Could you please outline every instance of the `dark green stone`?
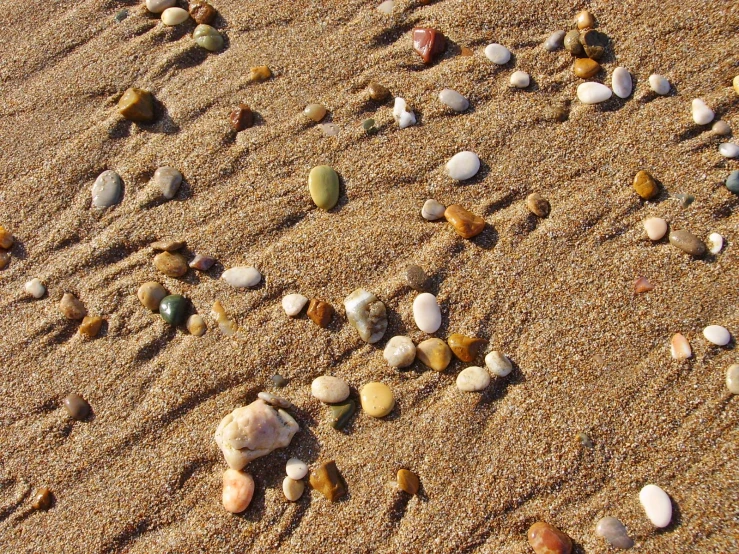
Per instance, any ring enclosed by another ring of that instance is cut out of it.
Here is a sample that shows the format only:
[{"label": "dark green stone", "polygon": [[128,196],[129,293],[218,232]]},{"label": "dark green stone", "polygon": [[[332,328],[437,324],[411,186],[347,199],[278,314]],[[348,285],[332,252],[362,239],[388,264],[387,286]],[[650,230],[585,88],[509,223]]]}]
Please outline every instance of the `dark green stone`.
[{"label": "dark green stone", "polygon": [[735,194],[739,194],[739,170],[734,170],[729,176],[726,181],[726,186],[728,190]]},{"label": "dark green stone", "polygon": [[281,388],[285,386],[287,383],[286,379],[279,374],[272,375],[272,379],[274,386]]},{"label": "dark green stone", "polygon": [[182,295],[169,295],[162,299],[159,305],[159,312],[164,321],[172,325],[179,325],[183,323],[186,315],[187,301]]},{"label": "dark green stone", "polygon": [[335,429],[341,429],[349,422],[356,409],[356,402],[352,398],[342,403],[330,406],[330,420],[331,426]]},{"label": "dark green stone", "polygon": [[375,124],[375,120],[370,118],[371,119],[366,119],[362,124],[364,131],[368,133],[372,133],[376,131]]}]

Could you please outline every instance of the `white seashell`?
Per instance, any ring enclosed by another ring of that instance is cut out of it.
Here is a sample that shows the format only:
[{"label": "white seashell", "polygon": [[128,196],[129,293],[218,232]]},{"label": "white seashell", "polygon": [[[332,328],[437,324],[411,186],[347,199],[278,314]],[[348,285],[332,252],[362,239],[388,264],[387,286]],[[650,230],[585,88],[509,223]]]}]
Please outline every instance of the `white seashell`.
[{"label": "white seashell", "polygon": [[660,487],[650,484],[642,488],[639,494],[639,499],[645,511],[647,516],[656,527],[662,528],[669,525],[672,517],[672,505],[669,496]]},{"label": "white seashell", "polygon": [[624,99],[629,97],[631,95],[633,86],[632,82],[632,78],[629,72],[624,67],[617,67],[612,74],[611,83],[613,93],[620,98]]},{"label": "white seashell", "polygon": [[252,267],[239,266],[227,270],[222,274],[222,278],[230,285],[237,288],[255,287],[261,280],[262,276],[256,268]]},{"label": "white seashell", "polygon": [[302,479],[307,475],[308,471],[308,467],[304,462],[297,458],[292,457],[288,460],[286,464],[286,472],[287,476],[294,480],[298,480]]},{"label": "white seashell", "polygon": [[707,245],[710,253],[714,255],[720,253],[723,248],[724,243],[724,239],[720,234],[716,233],[711,233],[708,238]]},{"label": "white seashell", "polygon": [[406,109],[406,102],[403,98],[397,97],[395,100],[393,111],[393,117],[401,129],[414,125],[416,122],[415,114],[413,112]]},{"label": "white seashell", "polygon": [[511,57],[511,52],[504,46],[496,43],[492,43],[487,46],[484,51],[486,57],[495,64],[502,65],[507,64]]},{"label": "white seashell", "polygon": [[650,240],[655,241],[662,239],[665,235],[667,231],[667,222],[661,218],[653,217],[645,220],[643,224],[646,232]]},{"label": "white seashell", "polygon": [[512,362],[504,355],[497,351],[492,351],[485,356],[485,363],[490,372],[500,377],[506,377],[512,370]]},{"label": "white seashell", "polygon": [[467,392],[474,392],[484,390],[490,383],[490,375],[486,370],[478,366],[471,366],[461,371],[457,378],[456,383],[459,390]]},{"label": "white seashell", "polygon": [[673,359],[680,360],[688,359],[692,357],[692,350],[688,341],[682,334],[676,333],[671,340],[671,355]]},{"label": "white seashell", "polygon": [[727,329],[721,326],[715,325],[710,325],[703,330],[703,334],[706,339],[713,344],[719,346],[724,346],[729,343],[731,339],[731,335]]},{"label": "white seashell", "polygon": [[668,80],[662,76],[658,74],[652,74],[649,78],[649,84],[651,89],[657,94],[662,95],[666,95],[670,92],[671,86]]},{"label": "white seashell", "polygon": [[719,153],[723,156],[727,158],[735,158],[739,157],[739,145],[734,144],[730,143],[723,143],[719,145]]},{"label": "white seashell", "polygon": [[25,283],[24,288],[25,291],[32,296],[37,299],[42,298],[46,291],[46,288],[42,282],[37,278],[35,278]]},{"label": "white seashell", "polygon": [[293,317],[297,316],[302,310],[308,301],[308,298],[300,294],[295,293],[289,294],[283,297],[282,304],[283,309],[288,316]]},{"label": "white seashell", "polygon": [[164,25],[171,26],[175,26],[180,24],[186,21],[189,17],[189,13],[185,10],[181,8],[177,7],[171,7],[164,10],[161,15],[161,20]]},{"label": "white seashell", "polygon": [[465,111],[469,106],[469,101],[462,95],[453,89],[445,88],[439,94],[439,100],[444,104],[455,111],[460,112]]},{"label": "white seashell", "polygon": [[611,98],[613,92],[608,87],[600,83],[594,82],[586,82],[579,85],[577,91],[578,99],[585,104],[595,104],[603,102]]},{"label": "white seashell", "polygon": [[473,152],[469,151],[463,151],[454,155],[447,163],[445,167],[448,175],[455,180],[465,180],[471,178],[479,171],[480,165],[479,157]]},{"label": "white seashell", "polygon": [[444,205],[432,199],[428,199],[424,204],[421,211],[421,214],[424,219],[431,221],[437,220],[444,217],[444,213],[446,209]]},{"label": "white seashell", "polygon": [[441,312],[435,296],[429,293],[421,293],[415,299],[413,303],[413,314],[415,322],[419,329],[427,333],[433,333],[437,331],[441,324]]},{"label": "white seashell", "polygon": [[715,114],[706,104],[702,99],[695,98],[692,102],[691,109],[694,122],[699,125],[705,125],[711,122],[714,118]]},{"label": "white seashell", "polygon": [[530,82],[530,78],[529,74],[523,71],[516,71],[511,75],[510,79],[510,83],[513,87],[518,88],[525,88],[529,86]]}]

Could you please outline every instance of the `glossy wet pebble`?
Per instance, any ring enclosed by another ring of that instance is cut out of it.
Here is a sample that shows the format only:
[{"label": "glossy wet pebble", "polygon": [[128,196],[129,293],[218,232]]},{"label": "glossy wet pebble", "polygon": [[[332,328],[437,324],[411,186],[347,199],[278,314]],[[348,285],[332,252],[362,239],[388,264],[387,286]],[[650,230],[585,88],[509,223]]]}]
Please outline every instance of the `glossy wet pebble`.
[{"label": "glossy wet pebble", "polygon": [[667,231],[667,223],[664,219],[656,217],[645,219],[643,225],[649,239],[653,241],[657,241],[663,238]]},{"label": "glossy wet pebble", "polygon": [[595,25],[595,19],[593,15],[587,10],[583,10],[577,14],[576,19],[576,24],[578,29],[582,30],[586,29],[591,28]]},{"label": "glossy wet pebble", "polygon": [[322,464],[312,471],[309,479],[311,487],[323,494],[329,501],[334,502],[345,496],[347,492],[346,486],[342,477],[334,461],[333,460]]},{"label": "glossy wet pebble", "polygon": [[429,293],[421,293],[414,299],[413,306],[413,312],[414,320],[419,329],[427,333],[433,333],[437,331],[441,324],[441,312],[436,297]]},{"label": "glossy wet pebble", "polygon": [[485,56],[492,62],[498,65],[505,65],[511,58],[511,51],[501,44],[493,43],[486,46],[484,52]]},{"label": "glossy wet pebble", "polygon": [[443,371],[450,363],[452,357],[452,353],[446,342],[438,338],[432,338],[421,342],[416,348],[416,354],[419,360],[425,365],[435,371]]},{"label": "glossy wet pebble", "polygon": [[421,214],[423,218],[429,221],[434,221],[443,218],[446,207],[442,204],[432,199],[428,199],[424,204],[421,211]]},{"label": "glossy wet pebble", "polygon": [[161,300],[169,293],[159,282],[149,281],[140,286],[137,292],[137,296],[142,305],[152,311],[158,311]]},{"label": "glossy wet pebble", "polygon": [[632,77],[628,70],[622,67],[617,67],[613,72],[611,79],[611,87],[614,94],[620,98],[625,99],[631,95],[633,88]]},{"label": "glossy wet pebble", "polygon": [[397,483],[399,489],[411,495],[417,494],[420,488],[420,482],[418,476],[414,473],[406,469],[399,469],[397,476]]},{"label": "glossy wet pebble", "polygon": [[325,165],[321,165],[311,169],[308,179],[308,186],[311,197],[316,206],[325,210],[329,210],[337,204],[339,196],[339,178],[337,173],[332,167]]},{"label": "glossy wet pebble", "polygon": [[222,503],[227,512],[237,514],[246,510],[251,502],[254,493],[255,487],[254,481],[251,475],[239,470],[228,468],[223,475]]},{"label": "glossy wet pebble", "polygon": [[423,63],[427,64],[432,63],[436,56],[441,53],[446,49],[446,37],[440,32],[432,28],[414,28],[412,32],[413,46],[417,53],[422,57]]},{"label": "glossy wet pebble", "polygon": [[156,170],[153,177],[153,184],[158,187],[165,199],[172,199],[176,195],[183,180],[182,174],[177,170],[171,167],[163,166]]},{"label": "glossy wet pebble", "polygon": [[726,378],[725,378],[727,390],[732,394],[739,395],[739,364],[733,364],[726,370]]},{"label": "glossy wet pebble", "polygon": [[658,74],[651,74],[648,80],[650,87],[656,94],[661,95],[666,95],[670,92],[671,86],[668,80],[664,77]]},{"label": "glossy wet pebble", "polygon": [[74,320],[82,320],[87,313],[87,310],[82,302],[70,293],[64,293],[59,305],[60,310],[67,319]]},{"label": "glossy wet pebble", "polygon": [[478,366],[471,366],[461,371],[457,377],[456,384],[459,390],[469,392],[474,392],[484,390],[490,384],[490,376],[487,370]]},{"label": "glossy wet pebble", "polygon": [[550,52],[557,50],[562,47],[565,35],[565,31],[559,30],[551,34],[546,40],[543,45],[544,49]]},{"label": "glossy wet pebble", "polygon": [[655,179],[649,172],[642,170],[635,175],[633,182],[633,188],[641,198],[647,200],[652,198],[658,194],[658,187]]},{"label": "glossy wet pebble", "polygon": [[695,257],[700,257],[704,255],[706,251],[706,246],[700,239],[688,231],[684,230],[678,230],[676,231],[672,231],[669,235],[669,242],[674,246]]},{"label": "glossy wet pebble", "polygon": [[199,24],[195,29],[192,36],[197,45],[209,51],[214,52],[222,48],[224,41],[223,36],[212,26],[205,24]]},{"label": "glossy wet pebble", "polygon": [[339,403],[347,399],[350,393],[350,389],[347,383],[341,379],[333,376],[325,375],[314,379],[311,385],[311,395],[322,402],[329,404]]},{"label": "glossy wet pebble", "polygon": [[699,125],[706,125],[712,121],[713,121],[715,114],[702,99],[693,99],[691,106],[693,121]]},{"label": "glossy wet pebble", "polygon": [[286,476],[283,481],[282,487],[283,493],[288,501],[294,502],[300,499],[305,489],[305,485],[303,481],[298,480],[294,479],[289,476]]},{"label": "glossy wet pebble", "polygon": [[92,187],[92,206],[100,209],[109,207],[118,203],[121,199],[122,183],[120,176],[113,170],[106,170],[97,177]]},{"label": "glossy wet pebble", "polygon": [[187,302],[184,296],[180,295],[168,295],[161,300],[158,308],[160,315],[165,322],[174,326],[182,324],[184,322],[187,309]]},{"label": "glossy wet pebble", "polygon": [[583,79],[587,79],[592,77],[600,71],[601,67],[598,62],[589,58],[576,58],[573,67],[573,71],[576,76]]},{"label": "glossy wet pebble", "polygon": [[486,366],[491,373],[500,377],[504,377],[511,373],[513,367],[511,362],[503,353],[496,351],[492,351],[485,356],[485,362]]},{"label": "glossy wet pebble", "polygon": [[671,501],[666,492],[656,485],[649,484],[642,488],[639,494],[639,499],[647,516],[654,526],[660,528],[666,527],[670,524],[672,517],[672,506]]},{"label": "glossy wet pebble", "polygon": [[238,266],[229,269],[224,272],[221,277],[227,283],[233,287],[238,288],[245,288],[254,287],[258,285],[262,278],[261,274],[255,267]]},{"label": "glossy wet pebble", "polygon": [[596,535],[604,538],[608,544],[616,548],[623,549],[629,549],[634,546],[634,541],[628,536],[628,532],[621,521],[614,517],[607,516],[599,520],[595,528]]},{"label": "glossy wet pebble", "polygon": [[474,337],[470,337],[457,333],[453,333],[448,337],[447,342],[454,355],[462,361],[471,362],[475,360],[480,354],[486,343],[484,339]]},{"label": "glossy wet pebble", "polygon": [[611,89],[604,85],[596,82],[587,82],[579,85],[577,89],[577,95],[579,100],[584,104],[595,104],[603,102],[611,98],[612,94]]},{"label": "glossy wet pebble", "polygon": [[379,382],[370,382],[363,386],[360,392],[360,399],[363,411],[369,415],[376,418],[382,418],[389,414],[393,409],[395,405],[395,400],[392,390],[386,384]]},{"label": "glossy wet pebble", "polygon": [[294,293],[293,294],[289,294],[283,297],[282,304],[283,309],[288,316],[293,317],[297,316],[308,302],[308,298],[300,294]]},{"label": "glossy wet pebble", "polygon": [[308,466],[302,460],[293,457],[288,460],[286,464],[286,475],[292,479],[296,480],[300,480],[304,478],[308,472]]},{"label": "glossy wet pebble", "polygon": [[731,143],[723,143],[719,145],[719,152],[723,157],[730,158],[735,158],[739,157],[739,145]]},{"label": "glossy wet pebble", "polygon": [[0,226],[0,248],[5,249],[10,249],[14,243],[13,234],[2,226]]},{"label": "glossy wet pebble", "polygon": [[162,13],[161,18],[162,24],[169,26],[175,26],[185,22],[189,17],[189,13],[185,10],[181,8],[177,7],[172,7],[165,9]]},{"label": "glossy wet pebble", "polygon": [[352,398],[337,404],[330,405],[329,409],[330,413],[329,422],[334,429],[343,429],[356,411],[356,403]]},{"label": "glossy wet pebble", "polygon": [[724,327],[717,325],[710,325],[703,329],[703,334],[706,340],[715,345],[720,346],[725,346],[731,341],[731,333]]},{"label": "glossy wet pebble", "polygon": [[461,112],[467,110],[469,106],[469,101],[462,95],[455,90],[446,88],[439,93],[439,100],[445,105],[457,112]]},{"label": "glossy wet pebble", "polygon": [[483,231],[485,226],[484,219],[470,212],[461,206],[457,205],[450,205],[445,211],[444,215],[446,219],[454,228],[457,234],[467,239],[475,237]]},{"label": "glossy wet pebble", "polygon": [[37,299],[43,297],[46,292],[46,288],[42,282],[37,278],[35,278],[25,283],[24,288],[25,292],[29,294],[33,297]]},{"label": "glossy wet pebble", "polygon": [[416,354],[416,347],[412,340],[406,336],[393,336],[388,342],[383,352],[383,356],[390,367],[402,368],[410,366],[414,362]]},{"label": "glossy wet pebble", "polygon": [[157,270],[167,276],[176,278],[185,275],[188,270],[187,260],[180,254],[175,254],[168,252],[162,252],[154,257],[153,263]]},{"label": "glossy wet pebble", "polygon": [[540,521],[533,524],[529,529],[527,535],[529,544],[536,554],[570,554],[572,551],[572,541],[567,535],[555,527],[545,522]]},{"label": "glossy wet pebble", "polygon": [[53,502],[53,495],[51,491],[47,487],[39,488],[33,498],[32,505],[33,510],[39,510],[43,511],[48,510],[51,506]]},{"label": "glossy wet pebble", "polygon": [[240,103],[238,107],[229,113],[229,124],[234,131],[238,133],[252,127],[254,124],[254,113],[248,104]]},{"label": "glossy wet pebble", "polygon": [[89,414],[90,410],[90,406],[86,400],[79,395],[74,393],[72,393],[64,398],[63,405],[68,414],[72,419],[80,421],[85,419]]}]

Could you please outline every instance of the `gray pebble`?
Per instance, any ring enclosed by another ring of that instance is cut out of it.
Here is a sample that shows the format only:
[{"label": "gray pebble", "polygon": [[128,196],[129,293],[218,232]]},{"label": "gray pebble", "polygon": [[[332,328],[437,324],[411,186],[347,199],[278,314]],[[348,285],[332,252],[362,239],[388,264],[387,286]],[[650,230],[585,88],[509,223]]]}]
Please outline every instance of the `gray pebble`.
[{"label": "gray pebble", "polygon": [[97,177],[92,187],[92,205],[97,208],[105,208],[117,204],[120,200],[122,185],[121,177],[114,170],[106,170]]},{"label": "gray pebble", "polygon": [[415,290],[420,291],[427,291],[429,287],[429,279],[423,269],[417,265],[409,265],[406,271],[406,280],[408,285]]},{"label": "gray pebble", "polygon": [[157,169],[154,174],[153,179],[154,183],[158,186],[161,191],[163,196],[168,200],[174,198],[182,182],[183,176],[177,169],[165,166]]},{"label": "gray pebble", "polygon": [[734,193],[739,194],[739,170],[735,170],[730,174],[725,183],[728,190]]},{"label": "gray pebble", "polygon": [[562,47],[565,36],[565,31],[560,30],[555,32],[547,38],[544,44],[544,49],[551,52],[557,50]]},{"label": "gray pebble", "polygon": [[596,534],[604,538],[608,544],[620,549],[629,549],[634,545],[634,541],[629,537],[626,529],[621,521],[614,517],[607,516],[598,521],[596,528]]}]

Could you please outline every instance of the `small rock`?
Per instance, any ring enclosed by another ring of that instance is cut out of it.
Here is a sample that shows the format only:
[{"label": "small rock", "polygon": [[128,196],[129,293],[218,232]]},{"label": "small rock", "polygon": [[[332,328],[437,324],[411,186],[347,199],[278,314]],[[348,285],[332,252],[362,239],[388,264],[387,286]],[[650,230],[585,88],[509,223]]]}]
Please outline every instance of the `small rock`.
[{"label": "small rock", "polygon": [[318,326],[324,328],[329,325],[335,312],[335,311],[332,305],[326,302],[316,299],[311,299],[307,312],[308,317]]},{"label": "small rock", "polygon": [[188,11],[178,7],[171,7],[164,10],[161,15],[161,20],[164,25],[171,26],[175,26],[185,22],[190,17]]},{"label": "small rock", "polygon": [[234,109],[229,115],[229,122],[232,129],[236,132],[240,132],[253,126],[254,122],[254,115],[250,107],[244,103],[240,103],[238,108]]},{"label": "small rock", "polygon": [[287,381],[284,377],[279,374],[276,374],[271,377],[274,386],[280,388],[286,386],[287,382]]},{"label": "small rock", "polygon": [[376,9],[381,13],[387,15],[391,14],[395,6],[394,0],[384,0]]},{"label": "small rock", "polygon": [[578,29],[583,30],[588,29],[594,27],[595,23],[595,19],[593,15],[587,10],[583,10],[577,14],[576,19],[576,24]]},{"label": "small rock", "polygon": [[174,252],[181,249],[186,245],[186,241],[156,241],[150,244],[153,250],[157,251]]},{"label": "small rock", "polygon": [[726,180],[725,184],[727,189],[735,194],[739,194],[739,170],[734,170],[736,171],[732,171]]},{"label": "small rock", "polygon": [[306,106],[303,112],[308,118],[315,122],[320,122],[325,116],[327,112],[326,108],[320,104],[314,103]]},{"label": "small rock", "polygon": [[42,282],[37,278],[35,278],[25,283],[24,288],[25,292],[37,299],[43,297],[46,292],[46,288]]},{"label": "small rock", "polygon": [[239,470],[229,468],[224,472],[223,477],[222,503],[227,512],[236,514],[245,511],[248,507],[253,497],[255,486],[252,476],[249,474]]},{"label": "small rock", "polygon": [[356,403],[353,399],[349,399],[344,402],[333,405],[329,407],[330,413],[329,424],[335,429],[342,429],[350,420],[356,409]]},{"label": "small rock", "polygon": [[263,391],[258,393],[258,398],[262,400],[268,404],[275,407],[285,409],[293,409],[294,405],[289,401],[283,398],[277,396],[268,392]]},{"label": "small rock", "polygon": [[374,343],[380,340],[386,331],[388,324],[385,305],[372,293],[360,288],[353,291],[350,295],[345,298],[344,303],[345,310],[349,323],[356,328],[363,341],[370,343]]},{"label": "small rock", "polygon": [[594,445],[591,439],[586,433],[582,432],[578,432],[576,436],[580,444],[585,447],[590,449],[594,448]]},{"label": "small rock", "polygon": [[0,270],[5,269],[3,268],[7,267],[11,260],[11,256],[10,252],[6,251],[0,251]]},{"label": "small rock", "polygon": [[255,267],[238,266],[227,270],[220,277],[230,285],[236,288],[248,288],[257,286],[263,277]]},{"label": "small rock", "polygon": [[633,88],[633,84],[631,75],[628,70],[622,67],[617,67],[613,72],[611,79],[611,87],[615,95],[623,99],[627,98],[631,95]]},{"label": "small rock", "polygon": [[700,239],[688,231],[682,230],[672,231],[669,235],[669,242],[674,246],[695,257],[700,257],[704,255],[706,251],[706,246]]},{"label": "small rock", "polygon": [[567,32],[564,38],[564,48],[568,51],[574,56],[578,56],[583,54],[584,52],[582,45],[580,42],[580,32],[577,30],[572,30]]},{"label": "small rock", "polygon": [[489,371],[500,377],[504,377],[511,373],[513,367],[511,361],[503,354],[497,351],[492,351],[485,356],[485,364]]},{"label": "small rock", "polygon": [[645,220],[643,224],[649,239],[655,241],[662,239],[667,231],[667,222],[661,218],[653,217]]},{"label": "small rock", "polygon": [[71,293],[64,293],[59,305],[60,310],[67,319],[76,320],[82,320],[87,313],[87,311],[84,304]]},{"label": "small rock", "polygon": [[718,135],[723,136],[727,136],[731,134],[731,128],[727,122],[723,120],[718,120],[713,124],[712,128],[712,132]]},{"label": "small rock", "polygon": [[216,260],[212,257],[204,255],[198,254],[188,263],[189,267],[195,269],[199,271],[206,271],[210,269],[214,264]]},{"label": "small rock", "polygon": [[435,296],[429,293],[421,293],[414,299],[413,306],[413,312],[414,320],[419,329],[426,333],[433,333],[437,331],[441,324],[441,312]]},{"label": "small rock", "polygon": [[610,546],[621,549],[629,549],[634,546],[634,541],[629,537],[626,529],[622,522],[616,518],[608,516],[599,520],[596,526],[596,535],[603,537]]},{"label": "small rock", "polygon": [[713,121],[715,114],[706,104],[702,99],[695,98],[692,102],[691,106],[693,119],[696,124],[701,125],[706,125],[712,121]]},{"label": "small rock", "polygon": [[480,167],[480,162],[479,158],[474,152],[468,151],[462,151],[454,155],[447,163],[445,167],[447,173],[452,179],[459,180],[466,180],[476,175]]},{"label": "small rock", "polygon": [[443,371],[449,364],[452,357],[452,353],[446,342],[438,338],[431,338],[420,343],[416,348],[416,353],[418,358],[423,364],[437,372]]},{"label": "small rock", "polygon": [[726,376],[726,386],[729,392],[736,395],[739,394],[739,364],[733,364],[727,369]]},{"label": "small rock", "polygon": [[681,333],[676,333],[671,340],[671,355],[673,359],[680,360],[688,359],[692,357],[692,350],[688,341]]},{"label": "small rock", "polygon": [[162,13],[166,9],[176,5],[176,0],[146,0],[146,6],[147,10],[153,13]]},{"label": "small rock", "polygon": [[739,75],[738,75],[733,78],[732,83],[733,88],[736,93],[739,94]]},{"label": "small rock", "polygon": [[153,121],[154,117],[154,102],[153,95],[149,91],[142,89],[133,87],[127,89],[119,100],[118,105],[118,112],[126,119],[131,121],[145,123]]},{"label": "small rock", "polygon": [[153,263],[157,270],[169,277],[180,277],[186,274],[188,270],[187,260],[181,254],[173,254],[169,252],[162,252],[154,257]]},{"label": "small rock", "polygon": [[406,336],[395,336],[389,340],[383,352],[383,357],[391,367],[400,368],[408,367],[414,362],[416,354],[416,347],[410,338]]},{"label": "small rock", "polygon": [[181,185],[183,178],[182,174],[177,169],[165,166],[157,169],[154,174],[153,178],[153,182],[160,190],[163,196],[168,200],[174,198]]},{"label": "small rock", "polygon": [[360,392],[360,399],[363,410],[369,415],[376,418],[382,418],[389,414],[393,409],[395,405],[395,400],[391,389],[383,383],[379,382],[370,382],[363,386]]},{"label": "small rock", "polygon": [[658,187],[656,181],[650,173],[642,170],[635,175],[633,182],[633,187],[634,189],[640,197],[646,200],[650,199],[657,195],[658,191]]},{"label": "small rock", "polygon": [[118,23],[119,23],[126,19],[129,15],[128,10],[124,9],[122,10],[121,10],[114,16],[114,20]]},{"label": "small rock", "polygon": [[372,100],[380,102],[387,100],[390,95],[390,91],[386,87],[374,81],[369,83],[368,88],[369,95]]},{"label": "small rock", "polygon": [[469,48],[465,46],[463,46],[460,51],[461,56],[466,57],[470,57],[474,55],[474,52]]},{"label": "small rock", "polygon": [[509,81],[512,87],[517,88],[525,88],[529,86],[530,82],[530,75],[523,71],[515,71],[511,76]]},{"label": "small rock", "polygon": [[190,15],[197,24],[210,24],[214,19],[216,15],[216,11],[214,7],[205,0],[190,0],[188,9]]},{"label": "small rock", "polygon": [[264,81],[268,79],[272,76],[272,73],[268,66],[264,65],[260,66],[250,67],[250,80],[253,82],[259,82]]},{"label": "small rock", "polygon": [[423,292],[429,288],[429,279],[428,277],[421,267],[413,264],[407,267],[406,274],[406,282],[414,290]]},{"label": "small rock", "polygon": [[603,102],[611,98],[613,92],[608,87],[600,83],[594,82],[587,82],[579,85],[577,89],[577,95],[579,100],[584,104],[595,104]]},{"label": "small rock", "polygon": [[432,199],[428,199],[424,204],[421,211],[421,214],[424,219],[431,221],[437,220],[442,218],[446,209],[444,205]]},{"label": "small rock", "polygon": [[416,495],[420,488],[420,482],[418,476],[414,473],[406,469],[399,469],[397,476],[397,483],[399,489],[411,495]]},{"label": "small rock", "polygon": [[340,190],[338,173],[331,167],[326,165],[320,165],[312,168],[309,174],[308,181],[309,192],[313,201],[317,207],[326,210],[330,210],[337,204]]},{"label": "small rock", "polygon": [[588,57],[595,60],[599,60],[603,55],[608,42],[607,36],[598,31],[591,29],[581,33],[579,39],[585,53]]},{"label": "small rock", "polygon": [[51,491],[47,488],[43,487],[43,488],[38,489],[33,499],[32,506],[33,510],[39,510],[43,511],[47,510],[51,507],[53,500],[53,495]]},{"label": "small rock", "polygon": [[590,78],[597,74],[601,68],[600,64],[596,61],[589,58],[576,58],[573,67],[574,74],[578,77],[583,79]]},{"label": "small rock", "polygon": [[297,458],[292,457],[288,460],[286,464],[286,475],[292,479],[297,480],[301,480],[307,475],[308,471],[308,466],[304,462]]},{"label": "small rock", "polygon": [[721,252],[722,248],[723,250],[724,241],[723,237],[717,233],[711,233],[708,238],[707,245],[708,249],[710,253],[715,255]]},{"label": "small rock", "polygon": [[205,24],[199,24],[195,29],[192,36],[197,45],[209,51],[214,52],[222,48],[224,41],[223,36],[212,26]]},{"label": "small rock", "polygon": [[152,311],[157,311],[162,300],[168,293],[164,287],[159,282],[149,281],[140,286],[137,292],[137,296],[143,306]]},{"label": "small rock", "polygon": [[413,45],[418,54],[422,57],[423,63],[428,64],[432,62],[435,56],[443,52],[446,48],[446,39],[444,35],[436,30],[431,28],[414,28],[412,32],[413,40]]},{"label": "small rock", "polygon": [[444,215],[446,219],[455,229],[458,234],[464,238],[469,239],[481,233],[485,227],[485,223],[484,219],[473,214],[459,205],[450,205],[445,211]]},{"label": "small rock", "polygon": [[642,488],[639,494],[639,500],[652,524],[659,528],[667,527],[670,524],[672,516],[672,506],[671,501],[666,492],[656,485],[650,484]]},{"label": "small rock", "polygon": [[288,476],[286,476],[283,481],[282,487],[285,498],[289,501],[294,502],[300,499],[304,491],[305,486],[304,481],[296,480]]},{"label": "small rock", "polygon": [[207,327],[204,318],[198,314],[194,314],[189,316],[186,322],[186,327],[189,333],[194,336],[201,336],[205,334]]},{"label": "small rock", "polygon": [[720,346],[725,346],[731,341],[731,335],[726,328],[718,325],[710,325],[703,330],[703,334],[706,340],[715,345]]},{"label": "small rock", "polygon": [[498,65],[503,65],[509,62],[511,58],[511,51],[501,44],[493,43],[487,46],[484,50],[485,56],[492,62]]},{"label": "small rock", "polygon": [[670,92],[671,86],[668,80],[664,77],[658,74],[651,74],[648,80],[650,87],[656,94],[661,95],[666,95]]},{"label": "small rock", "polygon": [[326,123],[318,125],[326,137],[327,136],[338,136],[340,130],[338,126],[333,123]]},{"label": "small rock", "polygon": [[13,235],[8,230],[1,226],[0,227],[0,248],[7,250],[11,248],[14,243]]},{"label": "small rock", "polygon": [[373,133],[377,131],[377,129],[375,126],[376,123],[374,119],[370,118],[363,121],[362,126],[363,130],[368,134]]},{"label": "small rock", "polygon": [[457,112],[463,112],[469,108],[469,100],[453,89],[445,88],[439,94],[439,100],[448,107]]},{"label": "small rock", "polygon": [[89,414],[90,410],[90,406],[87,401],[77,394],[72,393],[65,397],[63,401],[64,408],[72,419],[80,421],[85,419]]},{"label": "small rock", "polygon": [[467,392],[474,392],[481,391],[488,387],[490,380],[490,375],[486,370],[478,366],[471,366],[461,371],[457,378],[456,383],[459,390]]},{"label": "small rock", "polygon": [[334,502],[345,496],[347,492],[345,483],[334,461],[329,461],[321,465],[312,472],[309,479],[311,487],[320,492],[330,501]]},{"label": "small rock", "polygon": [[167,323],[174,326],[184,323],[187,307],[187,300],[181,295],[168,295],[161,300],[158,310],[163,320]]},{"label": "small rock", "polygon": [[564,41],[565,35],[565,31],[560,30],[556,31],[549,36],[544,43],[544,49],[550,52],[555,51],[562,47]]},{"label": "small rock", "polygon": [[648,281],[645,277],[639,277],[634,284],[634,293],[639,294],[650,291],[654,289],[654,285]]},{"label": "small rock", "polygon": [[229,336],[235,334],[238,329],[236,322],[228,318],[227,314],[220,301],[216,301],[211,308],[211,316],[219,326],[219,329],[224,335]]},{"label": "small rock", "polygon": [[739,145],[734,144],[730,143],[723,143],[719,145],[719,152],[723,157],[730,158],[735,158],[739,157]]},{"label": "small rock", "polygon": [[394,119],[398,124],[401,129],[411,126],[416,124],[416,118],[414,112],[407,109],[406,101],[402,98],[396,97],[394,102],[393,115]]},{"label": "small rock", "polygon": [[333,376],[324,375],[314,379],[311,385],[311,394],[318,400],[327,404],[333,404],[342,402],[348,398],[350,393],[349,385],[341,379]]},{"label": "small rock", "polygon": [[475,360],[481,352],[486,343],[484,339],[472,337],[468,337],[462,334],[454,333],[449,336],[447,340],[449,346],[455,356],[459,359],[465,362],[471,362]]},{"label": "small rock", "polygon": [[567,535],[555,527],[547,523],[539,521],[533,524],[529,529],[527,533],[529,544],[536,554],[570,554],[572,550],[572,541]]},{"label": "small rock", "polygon": [[538,217],[543,218],[547,216],[550,212],[551,207],[548,201],[538,193],[531,193],[526,200],[526,205],[530,212]]},{"label": "small rock", "polygon": [[98,316],[85,316],[79,328],[79,333],[87,338],[91,339],[97,336],[101,329],[103,323],[103,319]]},{"label": "small rock", "polygon": [[295,317],[300,313],[308,301],[308,298],[300,294],[295,293],[284,296],[282,300],[282,308],[289,317]]},{"label": "small rock", "polygon": [[106,208],[111,206],[120,202],[122,189],[122,184],[120,176],[114,170],[106,170],[97,177],[92,187],[92,205],[96,208]]}]

